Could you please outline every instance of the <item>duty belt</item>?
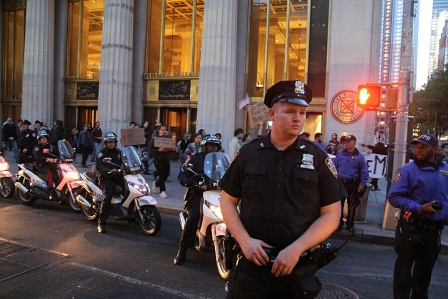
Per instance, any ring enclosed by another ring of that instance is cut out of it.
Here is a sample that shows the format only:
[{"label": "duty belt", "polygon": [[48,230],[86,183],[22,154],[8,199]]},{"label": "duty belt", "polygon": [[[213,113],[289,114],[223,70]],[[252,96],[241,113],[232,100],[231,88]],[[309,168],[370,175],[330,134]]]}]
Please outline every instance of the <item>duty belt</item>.
[{"label": "duty belt", "polygon": [[346,179],[342,179],[342,182],[345,183],[359,183],[359,178],[350,178]]},{"label": "duty belt", "polygon": [[429,229],[441,230],[444,228],[445,222],[441,221],[435,221],[428,218],[424,217],[420,215],[415,215],[412,220],[412,224],[421,226],[422,227]]}]

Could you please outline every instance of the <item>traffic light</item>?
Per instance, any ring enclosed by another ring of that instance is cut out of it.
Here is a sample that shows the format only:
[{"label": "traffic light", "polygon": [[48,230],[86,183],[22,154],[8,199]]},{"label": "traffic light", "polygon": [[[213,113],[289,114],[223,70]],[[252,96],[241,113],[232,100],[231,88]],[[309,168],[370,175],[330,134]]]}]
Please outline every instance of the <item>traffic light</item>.
[{"label": "traffic light", "polygon": [[362,107],[366,109],[366,108],[372,110],[377,109],[380,105],[381,101],[382,87],[379,85],[359,85],[358,88],[358,104]]}]

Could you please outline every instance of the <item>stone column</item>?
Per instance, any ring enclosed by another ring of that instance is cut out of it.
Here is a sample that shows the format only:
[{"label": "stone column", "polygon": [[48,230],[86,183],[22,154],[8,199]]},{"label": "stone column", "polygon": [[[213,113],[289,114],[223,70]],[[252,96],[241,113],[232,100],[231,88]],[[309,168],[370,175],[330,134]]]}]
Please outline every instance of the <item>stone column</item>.
[{"label": "stone column", "polygon": [[[57,13],[55,16],[55,39],[57,42],[55,43],[54,64],[54,114],[56,118],[64,121],[64,126],[69,129],[69,125],[77,125],[74,123],[70,124],[66,123],[64,111],[64,105],[65,87],[64,80],[66,73],[67,47],[67,27],[68,1],[55,1],[55,10]],[[78,124],[78,128],[80,128],[82,124]]]},{"label": "stone column", "polygon": [[145,51],[146,47],[147,23],[146,16],[147,18],[147,5],[146,1],[135,1],[134,12],[135,10],[134,19],[134,39],[133,70],[132,105],[133,109],[132,114],[132,121],[138,122],[136,124],[142,125],[144,121],[150,121],[143,118],[143,91],[144,87],[143,80],[143,76],[145,72],[145,67],[146,55]]},{"label": "stone column", "polygon": [[120,129],[128,128],[132,113],[132,74],[133,42],[134,0],[105,0],[101,59],[98,104],[98,117],[102,128],[103,134],[110,131],[115,132],[120,140]]},{"label": "stone column", "polygon": [[203,26],[199,84],[198,105],[197,122],[196,131],[203,128],[208,133],[213,133],[218,132],[222,133],[222,144],[223,148],[227,148],[230,141],[233,137],[233,133],[235,128],[235,118],[236,104],[240,99],[236,99],[236,62],[237,40],[237,16],[238,0],[207,0],[205,2]]},{"label": "stone column", "polygon": [[54,0],[28,0],[26,8],[26,22],[25,37],[24,60],[22,100],[22,118],[27,119],[32,122],[37,119],[46,123],[51,126],[54,120],[54,93],[53,95],[54,77]]}]

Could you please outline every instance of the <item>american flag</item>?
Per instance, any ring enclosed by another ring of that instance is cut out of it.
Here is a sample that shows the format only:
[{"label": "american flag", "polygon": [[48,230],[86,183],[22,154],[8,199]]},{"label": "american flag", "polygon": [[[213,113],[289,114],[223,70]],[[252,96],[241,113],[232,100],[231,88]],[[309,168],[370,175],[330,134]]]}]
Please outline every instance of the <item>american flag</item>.
[{"label": "american flag", "polygon": [[240,110],[244,108],[245,106],[250,104],[250,102],[248,94],[246,93],[245,97],[241,100],[238,103],[238,109]]}]

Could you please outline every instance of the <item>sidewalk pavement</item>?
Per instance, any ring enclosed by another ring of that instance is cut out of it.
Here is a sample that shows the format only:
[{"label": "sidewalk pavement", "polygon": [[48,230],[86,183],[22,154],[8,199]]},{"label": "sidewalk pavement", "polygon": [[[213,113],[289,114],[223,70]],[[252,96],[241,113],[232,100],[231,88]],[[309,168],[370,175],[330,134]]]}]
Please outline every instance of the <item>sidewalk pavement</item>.
[{"label": "sidewalk pavement", "polygon": [[[395,231],[382,229],[382,225],[385,208],[385,203],[387,184],[386,179],[379,179],[378,183],[379,191],[374,191],[370,190],[367,202],[365,216],[365,223],[355,221],[355,232],[351,240],[355,241],[379,244],[394,245],[394,237]],[[177,176],[181,165],[178,161],[170,161],[171,167],[170,175],[166,183],[166,193],[169,198],[163,199],[159,196],[159,192],[151,190],[151,195],[157,200],[157,206],[161,213],[177,215],[183,210],[183,198],[185,191],[185,187],[181,186],[177,180]],[[342,230],[334,232],[331,237],[334,239],[347,240],[351,234],[344,227]],[[442,247],[441,254],[448,255],[448,228],[443,230],[442,235]],[[11,152],[8,152],[6,159],[10,166],[10,172],[15,176],[18,168]],[[83,172],[89,171],[94,162],[90,162],[90,155],[87,161],[88,168],[81,168],[80,157],[78,156],[75,165],[78,171]],[[151,188],[154,179],[153,175],[144,175],[146,180]],[[150,171],[152,174],[155,170],[154,165],[150,165]]]}]

